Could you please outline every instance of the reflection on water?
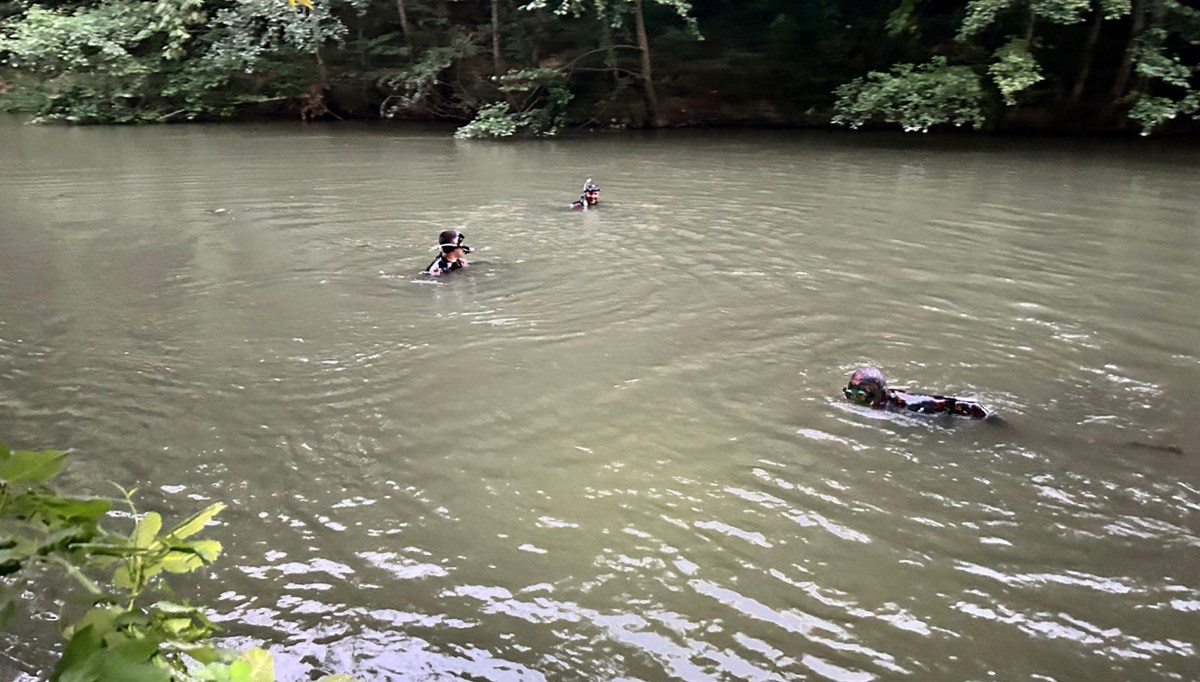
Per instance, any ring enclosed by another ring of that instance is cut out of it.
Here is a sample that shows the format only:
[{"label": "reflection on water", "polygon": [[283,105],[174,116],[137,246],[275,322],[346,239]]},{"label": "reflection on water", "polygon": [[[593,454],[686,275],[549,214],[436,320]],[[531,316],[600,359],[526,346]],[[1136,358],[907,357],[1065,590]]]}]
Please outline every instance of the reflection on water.
[{"label": "reflection on water", "polygon": [[[77,447],[70,483],[109,479],[143,488],[143,506],[183,515],[212,499],[232,505],[214,532],[229,554],[194,586],[237,642],[263,642],[278,653],[283,680],[336,670],[368,679],[608,680],[1191,679],[1200,629],[1200,478],[1196,466],[1200,270],[1197,150],[1175,145],[734,132],[592,137],[512,144],[453,141],[440,132],[386,127],[256,126],[78,129],[2,127],[0,140],[0,433],[15,445]],[[838,389],[856,366],[878,364],[896,383],[976,397],[1008,420],[1004,428],[873,412],[843,402]],[[440,230],[460,228],[476,248],[470,269],[433,282],[419,277]],[[585,214],[565,210],[588,175],[604,187],[604,205]],[[52,635],[33,629],[18,652],[36,668]]]}]

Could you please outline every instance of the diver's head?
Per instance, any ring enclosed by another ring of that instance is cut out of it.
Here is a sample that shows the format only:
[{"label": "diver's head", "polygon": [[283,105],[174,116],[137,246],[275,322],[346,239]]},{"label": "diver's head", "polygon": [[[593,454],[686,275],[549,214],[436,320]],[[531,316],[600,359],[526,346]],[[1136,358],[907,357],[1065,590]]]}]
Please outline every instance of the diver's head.
[{"label": "diver's head", "polygon": [[457,230],[447,230],[440,233],[439,238],[439,246],[443,254],[449,254],[458,249],[462,249],[463,254],[470,253],[471,249],[469,246],[463,244],[465,237],[462,233]]},{"label": "diver's head", "polygon": [[880,370],[874,367],[864,367],[855,371],[843,391],[846,398],[860,405],[875,405],[882,399],[886,384],[886,379]]},{"label": "diver's head", "polygon": [[600,188],[596,183],[588,181],[590,182],[585,183],[584,190],[584,196],[588,203],[593,204],[597,202],[598,200]]}]

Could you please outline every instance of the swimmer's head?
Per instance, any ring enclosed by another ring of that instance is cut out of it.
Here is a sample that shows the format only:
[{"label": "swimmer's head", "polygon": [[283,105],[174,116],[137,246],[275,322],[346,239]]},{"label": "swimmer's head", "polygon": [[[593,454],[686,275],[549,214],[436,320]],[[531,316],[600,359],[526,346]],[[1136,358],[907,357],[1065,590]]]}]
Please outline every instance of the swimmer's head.
[{"label": "swimmer's head", "polygon": [[595,183],[590,181],[584,184],[584,192],[599,192],[599,186]]},{"label": "swimmer's head", "polygon": [[443,254],[447,254],[457,249],[461,248],[464,253],[470,253],[471,248],[463,244],[465,237],[462,233],[457,230],[447,230],[440,233],[439,238],[439,246]]},{"label": "swimmer's head", "polygon": [[883,397],[883,393],[886,387],[886,379],[880,370],[874,367],[863,367],[853,373],[847,385],[843,390],[845,397],[853,402],[863,405],[874,405]]}]

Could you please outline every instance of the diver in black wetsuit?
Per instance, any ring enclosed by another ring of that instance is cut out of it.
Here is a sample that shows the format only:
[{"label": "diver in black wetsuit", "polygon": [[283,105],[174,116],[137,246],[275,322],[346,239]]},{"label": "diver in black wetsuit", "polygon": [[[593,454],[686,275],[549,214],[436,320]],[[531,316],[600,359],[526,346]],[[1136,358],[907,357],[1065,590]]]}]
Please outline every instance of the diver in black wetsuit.
[{"label": "diver in black wetsuit", "polygon": [[887,388],[885,378],[880,370],[874,367],[864,367],[854,372],[843,392],[846,398],[857,404],[879,409],[899,409],[928,414],[949,414],[965,416],[975,419],[996,419],[991,413],[977,402],[949,396],[919,394],[900,389]]},{"label": "diver in black wetsuit", "polygon": [[457,230],[446,230],[439,234],[439,248],[441,252],[427,268],[424,272],[432,276],[439,276],[466,267],[468,263],[464,256],[471,251],[471,247],[463,243],[465,236]]},{"label": "diver in black wetsuit", "polygon": [[583,192],[578,200],[570,206],[574,209],[586,211],[590,208],[594,207],[598,204],[599,196],[599,186],[590,178],[584,183]]}]

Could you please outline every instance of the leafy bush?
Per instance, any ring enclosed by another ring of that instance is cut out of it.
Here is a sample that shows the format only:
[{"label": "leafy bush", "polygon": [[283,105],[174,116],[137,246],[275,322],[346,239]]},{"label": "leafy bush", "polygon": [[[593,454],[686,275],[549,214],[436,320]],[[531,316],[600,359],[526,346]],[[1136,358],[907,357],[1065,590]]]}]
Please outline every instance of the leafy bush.
[{"label": "leafy bush", "polygon": [[381,77],[380,86],[393,93],[385,99],[380,108],[382,117],[391,118],[407,113],[447,118],[463,118],[470,113],[469,97],[462,85],[445,77],[452,66],[477,54],[480,48],[474,38],[457,30],[452,34],[448,45],[429,48],[419,55],[415,61],[405,68]]},{"label": "leafy bush", "polygon": [[480,138],[496,138],[513,136],[518,132],[520,125],[516,114],[510,113],[509,106],[506,102],[494,102],[481,108],[471,122],[458,128],[454,136],[459,139]]},{"label": "leafy bush", "polygon": [[[1133,96],[1133,104],[1128,113],[1128,117],[1140,125],[1143,135],[1147,135],[1169,121],[1183,115],[1200,116],[1200,87],[1192,84],[1195,76],[1200,73],[1200,66],[1186,64],[1177,52],[1169,47],[1170,34],[1163,28],[1153,28],[1145,32],[1140,38],[1137,48],[1138,59],[1136,70],[1146,83],[1145,89]],[[1196,34],[1192,41],[1200,44],[1200,13],[1176,5],[1177,20],[1184,26],[1188,20],[1194,21]]]},{"label": "leafy bush", "polygon": [[148,28],[154,21],[151,5],[116,2],[107,2],[91,9],[81,9],[73,13],[31,5],[22,21],[0,34],[0,55],[7,54],[4,62],[27,78],[16,80],[15,85],[33,88],[35,95],[28,100],[42,105],[34,114],[45,120],[61,119],[76,122],[128,122],[142,119],[140,106],[155,59],[142,57],[142,45],[153,32]]},{"label": "leafy bush", "polygon": [[1136,100],[1128,113],[1128,117],[1139,124],[1142,130],[1142,135],[1148,135],[1157,128],[1181,115],[1190,115],[1194,117],[1200,114],[1200,94],[1192,92],[1180,100],[1159,96],[1151,96],[1143,95]]},{"label": "leafy bush", "polygon": [[983,124],[982,103],[985,95],[978,74],[968,67],[947,65],[945,58],[940,56],[923,65],[901,64],[894,67],[891,73],[874,72],[838,87],[834,93],[836,97],[834,123],[858,128],[872,121],[897,123],[906,131],[927,131],[935,126],[947,124],[958,126],[968,124],[976,128]]},{"label": "leafy bush", "polygon": [[574,96],[568,87],[566,74],[558,70],[546,68],[529,68],[510,71],[496,78],[500,90],[510,96],[508,101],[491,103],[480,109],[473,120],[456,131],[455,136],[461,139],[481,137],[505,137],[517,134],[536,136],[554,135],[566,122],[566,108]]},{"label": "leafy bush", "polygon": [[1016,99],[1014,95],[1045,79],[1039,66],[1029,49],[1028,42],[1022,39],[1014,39],[996,51],[995,56],[996,61],[992,63],[988,70],[1007,105],[1016,105]]},{"label": "leafy bush", "polygon": [[324,77],[317,55],[321,45],[341,40],[347,29],[333,14],[333,2],[324,2],[301,12],[278,0],[242,0],[207,14],[202,0],[159,0],[150,3],[133,0],[104,0],[98,5],[69,10],[30,5],[23,15],[10,18],[0,25],[0,61],[11,75],[4,98],[7,110],[33,114],[36,121],[62,120],[77,123],[121,123],[169,120],[181,115],[189,119],[228,117],[248,105],[270,100],[298,98],[316,84],[323,87]]}]

